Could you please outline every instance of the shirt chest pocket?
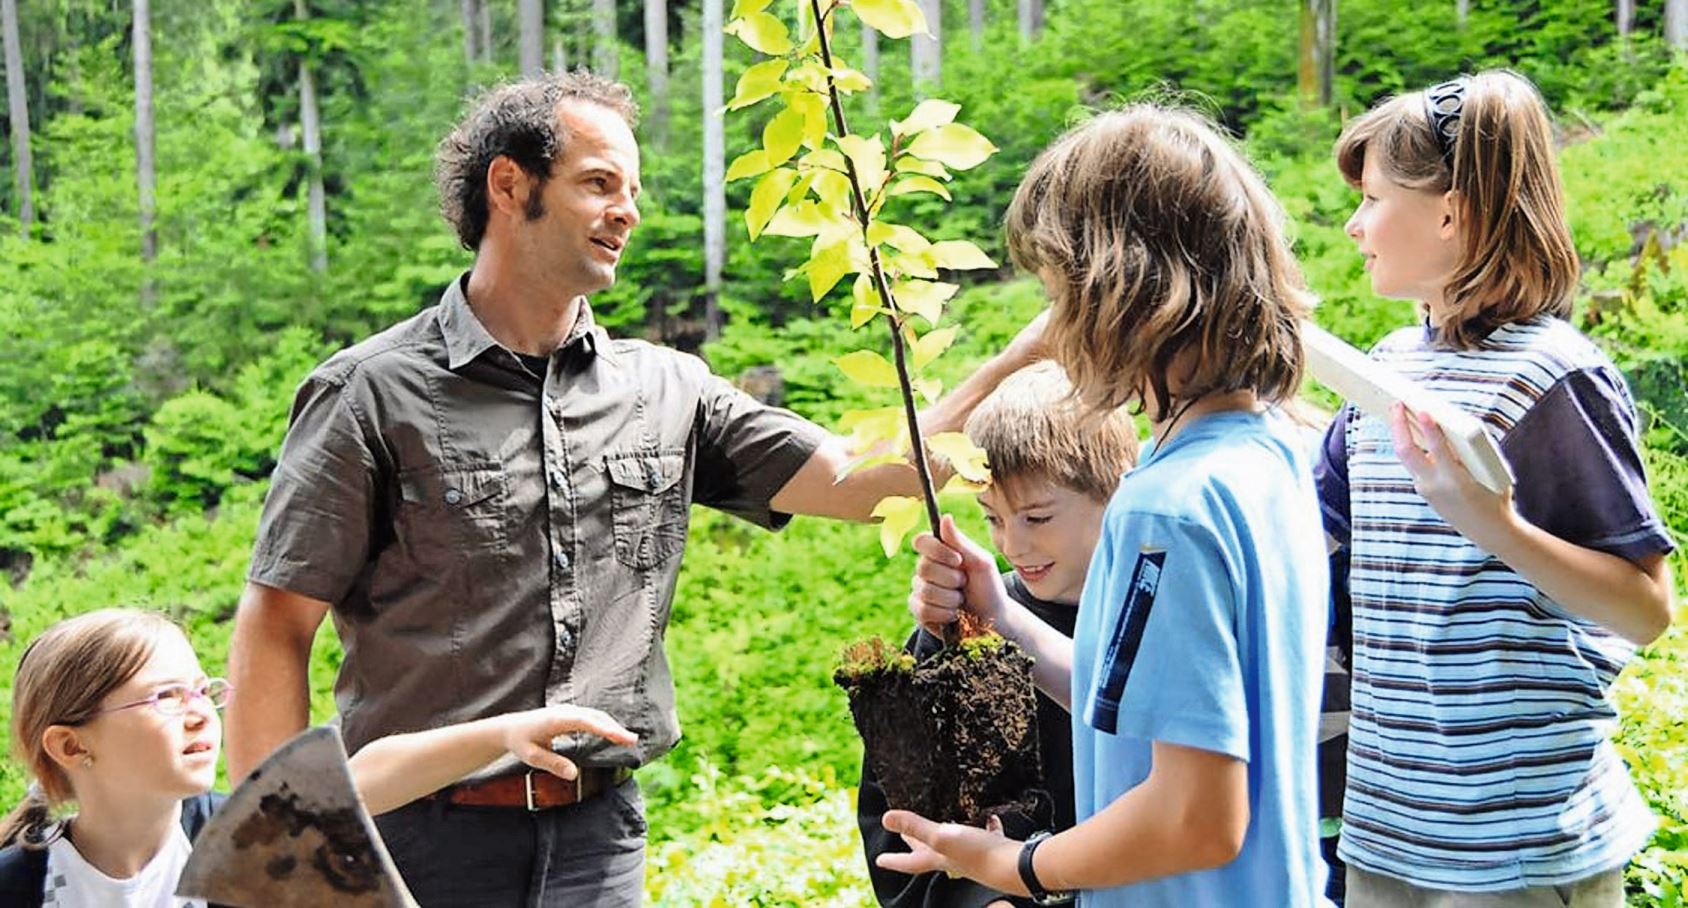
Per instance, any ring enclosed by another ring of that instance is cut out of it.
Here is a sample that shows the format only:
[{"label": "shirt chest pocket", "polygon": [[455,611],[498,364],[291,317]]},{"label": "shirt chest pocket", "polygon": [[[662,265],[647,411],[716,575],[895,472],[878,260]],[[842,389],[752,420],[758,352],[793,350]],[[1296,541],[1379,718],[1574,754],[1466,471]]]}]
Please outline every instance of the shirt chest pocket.
[{"label": "shirt chest pocket", "polygon": [[429,467],[401,473],[398,478],[401,506],[395,522],[400,544],[410,546],[418,562],[441,564],[439,560],[469,554],[498,553],[505,548],[506,481],[503,469],[496,465],[474,465],[462,467]]},{"label": "shirt chest pocket", "polygon": [[639,452],[607,455],[605,468],[611,490],[614,542],[617,559],[629,567],[641,570],[651,569],[676,556],[684,546],[687,523],[687,510],[683,485],[684,455],[679,452]]}]

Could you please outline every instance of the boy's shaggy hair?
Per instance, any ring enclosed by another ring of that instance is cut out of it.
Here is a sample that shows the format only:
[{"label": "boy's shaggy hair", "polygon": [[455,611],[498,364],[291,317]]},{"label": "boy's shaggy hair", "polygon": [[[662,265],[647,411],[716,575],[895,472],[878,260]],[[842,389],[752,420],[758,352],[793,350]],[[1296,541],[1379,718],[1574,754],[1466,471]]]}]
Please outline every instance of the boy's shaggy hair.
[{"label": "boy's shaggy hair", "polygon": [[1312,302],[1284,236],[1282,211],[1260,177],[1213,123],[1196,112],[1153,104],[1136,104],[1097,116],[1062,136],[1033,162],[1005,216],[1008,245],[1016,265],[1041,277],[1053,300],[1046,339],[1088,407],[1097,411],[1154,403],[1152,418],[1163,422],[1209,394],[1249,390],[1269,404],[1290,399],[1300,384],[1303,362],[1298,326]]},{"label": "boy's shaggy hair", "polygon": [[1111,496],[1123,473],[1136,463],[1139,445],[1130,415],[1116,409],[1086,420],[1074,404],[1072,386],[1057,364],[1045,361],[1022,369],[1007,378],[975,408],[965,424],[965,433],[985,451],[995,485],[1009,490],[1020,480],[1039,479],[1104,501]]},{"label": "boy's shaggy hair", "polygon": [[1434,194],[1453,192],[1463,245],[1456,268],[1443,291],[1443,305],[1430,315],[1442,341],[1458,349],[1470,349],[1497,327],[1546,314],[1568,318],[1580,267],[1564,212],[1563,191],[1553,150],[1552,129],[1545,103],[1531,83],[1513,72],[1494,70],[1463,78],[1464,96],[1450,161],[1445,158],[1431,126],[1422,90],[1390,99],[1347,125],[1334,147],[1338,167],[1350,185],[1360,188],[1367,150],[1376,152],[1381,173],[1399,186]]}]

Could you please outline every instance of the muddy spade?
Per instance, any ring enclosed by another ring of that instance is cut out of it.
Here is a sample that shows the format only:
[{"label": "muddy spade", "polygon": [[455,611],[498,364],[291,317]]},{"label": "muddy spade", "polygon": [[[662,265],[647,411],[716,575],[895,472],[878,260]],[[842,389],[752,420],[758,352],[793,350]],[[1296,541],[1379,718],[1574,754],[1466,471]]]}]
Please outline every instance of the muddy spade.
[{"label": "muddy spade", "polygon": [[416,904],[397,872],[370,817],[354,790],[340,733],[334,727],[316,726],[291,739],[252,772],[200,832],[178,885],[176,896],[243,908],[283,908],[334,905],[338,908],[415,908]]}]

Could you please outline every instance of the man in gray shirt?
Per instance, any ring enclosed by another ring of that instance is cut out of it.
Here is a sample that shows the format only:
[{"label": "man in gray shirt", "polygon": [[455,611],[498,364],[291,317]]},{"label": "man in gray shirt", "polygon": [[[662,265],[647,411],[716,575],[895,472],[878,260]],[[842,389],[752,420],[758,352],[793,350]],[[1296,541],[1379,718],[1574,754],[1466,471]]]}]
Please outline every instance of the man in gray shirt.
[{"label": "man in gray shirt", "polygon": [[[238,779],[308,722],[308,665],[312,639],[331,612],[345,652],[334,690],[346,746],[354,751],[376,738],[555,703],[603,709],[640,737],[632,748],[593,738],[560,738],[555,749],[579,769],[570,781],[508,761],[377,820],[401,871],[423,904],[635,905],[641,897],[645,824],[632,769],[665,754],[679,739],[672,680],[662,646],[692,503],[703,503],[773,529],[799,513],[860,520],[886,494],[915,494],[913,471],[891,464],[833,479],[851,455],[841,441],[792,413],[763,405],[713,375],[699,359],[639,341],[610,339],[593,321],[586,295],[608,287],[638,217],[639,151],[631,128],[637,111],[625,86],[583,72],[528,80],[490,92],[439,147],[437,174],[444,214],[476,257],[472,270],[448,286],[438,305],[329,358],[302,383],[265,507],[230,649],[229,774]],[[1033,327],[922,417],[926,432],[954,430],[998,380],[1038,355],[1037,329]]]}]

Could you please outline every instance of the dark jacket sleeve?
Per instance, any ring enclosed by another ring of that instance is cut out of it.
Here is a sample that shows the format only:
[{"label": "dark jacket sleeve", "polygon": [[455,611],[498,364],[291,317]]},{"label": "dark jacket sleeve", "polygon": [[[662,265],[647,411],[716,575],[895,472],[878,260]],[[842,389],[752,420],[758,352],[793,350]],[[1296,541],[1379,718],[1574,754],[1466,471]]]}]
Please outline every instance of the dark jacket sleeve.
[{"label": "dark jacket sleeve", "polygon": [[[941,873],[911,875],[883,869],[876,865],[877,856],[887,853],[907,853],[909,849],[900,836],[884,830],[880,818],[889,807],[885,794],[864,754],[862,776],[858,791],[858,825],[862,838],[869,877],[879,904],[885,908],[980,908],[1006,896],[967,879],[952,879]],[[921,659],[940,648],[942,642],[918,629],[903,648]]]},{"label": "dark jacket sleeve", "polygon": [[0,850],[0,904],[9,908],[40,908],[44,895],[47,854],[45,850],[24,849],[16,844]]}]

